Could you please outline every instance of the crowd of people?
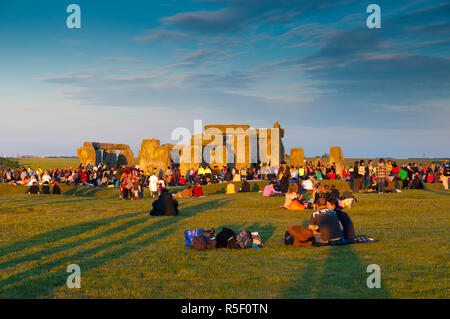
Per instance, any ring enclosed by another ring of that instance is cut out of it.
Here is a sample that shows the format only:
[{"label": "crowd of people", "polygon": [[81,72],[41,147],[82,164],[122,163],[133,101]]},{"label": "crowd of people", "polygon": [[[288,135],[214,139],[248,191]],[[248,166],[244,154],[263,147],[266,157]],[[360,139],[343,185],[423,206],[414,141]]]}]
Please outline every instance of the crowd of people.
[{"label": "crowd of people", "polygon": [[[89,186],[90,187],[112,187],[120,189],[120,198],[137,200],[143,197],[145,187],[149,188],[150,194],[154,201],[149,215],[179,215],[177,198],[203,196],[202,185],[226,182],[226,194],[251,191],[249,180],[269,180],[262,193],[263,197],[284,196],[284,205],[279,208],[300,210],[313,209],[309,222],[309,230],[313,236],[314,244],[339,245],[351,243],[356,239],[352,219],[343,210],[357,200],[350,194],[341,194],[334,185],[328,186],[321,184],[322,179],[351,181],[355,193],[372,190],[382,193],[404,188],[421,189],[424,183],[442,182],[447,191],[450,175],[450,167],[447,159],[440,165],[432,164],[428,165],[405,163],[400,166],[395,161],[379,159],[376,164],[371,160],[366,164],[364,160],[356,161],[354,165],[337,173],[334,163],[324,165],[323,161],[318,160],[315,165],[310,161],[299,167],[288,166],[284,160],[278,168],[269,164],[239,169],[234,168],[201,166],[197,169],[189,169],[183,176],[178,167],[167,167],[167,169],[144,171],[136,167],[97,165],[80,166],[76,168],[70,168],[46,170],[21,167],[16,169],[0,167],[0,182],[28,186],[27,194],[61,194],[60,184]],[[188,185],[179,191],[171,195],[166,186],[179,186]],[[236,190],[235,181],[242,181],[241,187]],[[312,193],[308,200],[304,199],[306,193]],[[299,231],[294,227],[291,232]]]},{"label": "crowd of people", "polygon": [[395,161],[389,160],[386,162],[381,158],[377,164],[370,160],[366,165],[363,160],[355,162],[354,166],[348,169],[349,176],[343,178],[353,182],[353,191],[357,193],[364,190],[375,189],[380,193],[384,193],[385,191],[392,192],[398,189],[424,189],[424,183],[443,183],[444,189],[448,191],[448,180],[450,176],[450,168],[448,160],[444,160],[443,164],[439,166],[434,163],[430,165],[425,165],[414,163],[405,163],[400,166]]},{"label": "crowd of people", "polygon": [[[247,181],[256,180],[278,181],[279,189],[276,189],[275,184],[269,184],[268,188],[264,190],[264,196],[275,195],[288,192],[289,182],[294,181],[300,189],[307,191],[313,191],[318,181],[339,179],[352,182],[354,193],[373,190],[383,193],[408,188],[421,189],[424,183],[432,183],[441,182],[448,191],[448,179],[450,175],[450,168],[447,160],[441,165],[434,164],[426,165],[411,163],[405,163],[400,166],[394,161],[380,159],[376,164],[371,159],[366,164],[364,160],[358,161],[352,166],[337,173],[334,163],[325,165],[323,160],[311,161],[305,161],[305,165],[297,167],[289,166],[284,162],[278,167],[269,164],[257,165],[240,169],[234,168],[202,165],[197,169],[191,168],[183,175],[178,167],[168,167],[164,169],[155,169],[144,171],[135,167],[115,166],[104,164],[80,166],[76,168],[69,168],[45,170],[39,168],[34,170],[30,167],[10,168],[0,167],[0,182],[16,185],[34,186],[29,193],[48,193],[47,186],[52,186],[55,194],[60,193],[59,184],[76,185],[95,187],[116,187],[120,189],[120,199],[141,199],[146,186],[150,189],[150,196],[155,198],[159,196],[162,189],[168,186],[193,185],[181,197],[194,190],[198,194],[200,185],[224,182],[228,182],[227,193],[237,192],[231,182],[242,181],[246,183],[241,191],[247,191]],[[41,191],[38,186],[46,186]]]}]

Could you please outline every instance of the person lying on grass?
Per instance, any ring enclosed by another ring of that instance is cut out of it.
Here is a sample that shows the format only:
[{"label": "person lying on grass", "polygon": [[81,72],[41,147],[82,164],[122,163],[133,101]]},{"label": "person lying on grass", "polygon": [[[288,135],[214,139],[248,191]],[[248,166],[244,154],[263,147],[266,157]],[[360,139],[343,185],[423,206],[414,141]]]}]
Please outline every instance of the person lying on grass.
[{"label": "person lying on grass", "polygon": [[191,184],[189,186],[182,191],[179,192],[175,194],[174,193],[174,197],[179,198],[188,197],[192,197],[192,193],[193,193]]}]

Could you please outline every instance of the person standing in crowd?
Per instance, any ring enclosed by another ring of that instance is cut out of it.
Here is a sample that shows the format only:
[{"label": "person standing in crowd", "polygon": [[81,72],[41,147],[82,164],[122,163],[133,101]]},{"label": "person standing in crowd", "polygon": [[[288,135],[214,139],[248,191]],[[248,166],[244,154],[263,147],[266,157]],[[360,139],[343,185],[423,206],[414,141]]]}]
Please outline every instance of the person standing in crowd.
[{"label": "person standing in crowd", "polygon": [[383,194],[385,190],[385,182],[388,175],[388,171],[386,165],[384,161],[384,159],[380,159],[376,170],[377,178],[377,187],[378,193]]},{"label": "person standing in crowd", "polygon": [[280,188],[282,193],[286,193],[288,191],[289,185],[290,170],[289,169],[287,166],[285,161],[284,160],[281,164],[281,168],[280,166],[278,173],[278,178],[280,182]]},{"label": "person standing in crowd", "polygon": [[120,181],[121,186],[123,194],[123,199],[129,199],[132,195],[131,196],[132,178],[131,173],[129,169],[127,168],[122,175]]},{"label": "person standing in crowd", "polygon": [[366,169],[364,160],[361,160],[360,163],[358,170],[359,175],[361,176],[360,189],[365,189],[366,183],[367,185],[367,180]]},{"label": "person standing in crowd", "polygon": [[448,161],[449,160],[444,160],[444,163],[442,164],[441,171],[441,180],[443,184],[445,190],[447,191],[449,190],[448,185],[450,174],[450,165]]},{"label": "person standing in crowd", "polygon": [[355,161],[355,165],[353,169],[353,191],[354,193],[358,193],[360,192],[361,184],[363,176],[359,173],[359,169],[360,163],[361,162]]}]

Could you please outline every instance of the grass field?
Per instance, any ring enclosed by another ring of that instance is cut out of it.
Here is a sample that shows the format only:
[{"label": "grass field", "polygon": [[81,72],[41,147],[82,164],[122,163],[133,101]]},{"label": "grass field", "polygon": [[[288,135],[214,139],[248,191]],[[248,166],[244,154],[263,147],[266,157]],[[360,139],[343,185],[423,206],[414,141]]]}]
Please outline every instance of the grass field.
[{"label": "grass field", "polygon": [[[425,191],[409,191],[393,194],[357,194],[358,205],[349,211],[358,234],[367,234],[380,240],[376,243],[333,247],[294,248],[282,242],[284,232],[289,224],[306,224],[310,212],[290,212],[278,209],[284,198],[263,198],[259,192],[228,195],[223,194],[223,185],[205,186],[205,198],[180,199],[180,215],[176,217],[150,217],[148,213],[152,202],[147,193],[145,199],[137,201],[120,201],[116,189],[94,189],[64,186],[62,196],[46,195],[24,195],[25,188],[0,184],[0,298],[448,298],[449,284],[448,280],[449,258],[448,214],[450,205],[450,194],[443,191],[441,185],[432,185]],[[266,246],[262,249],[193,251],[185,247],[183,230],[214,226],[219,231],[224,225],[236,231],[243,229],[260,232]],[[382,285],[380,289],[369,289],[366,284],[367,274],[366,269],[369,264],[378,264],[381,268]],[[81,289],[68,289],[66,266],[77,263],[81,268]],[[341,191],[349,187],[346,183],[336,182]],[[263,187],[258,184],[253,184],[255,191]]]},{"label": "grass field", "polygon": [[39,168],[46,169],[50,169],[72,167],[77,167],[81,164],[78,158],[22,158],[18,160],[18,162],[20,167],[24,166],[26,167],[30,166],[35,169]]}]

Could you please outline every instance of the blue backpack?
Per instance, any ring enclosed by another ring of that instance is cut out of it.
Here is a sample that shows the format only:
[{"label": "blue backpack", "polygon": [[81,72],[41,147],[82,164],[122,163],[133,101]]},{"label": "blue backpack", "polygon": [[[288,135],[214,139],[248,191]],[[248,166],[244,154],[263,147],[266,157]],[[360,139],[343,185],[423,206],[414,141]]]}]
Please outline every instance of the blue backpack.
[{"label": "blue backpack", "polygon": [[205,230],[203,229],[199,229],[195,230],[187,230],[184,232],[186,243],[186,247],[189,248],[190,248],[190,244],[193,238],[197,236]]}]

